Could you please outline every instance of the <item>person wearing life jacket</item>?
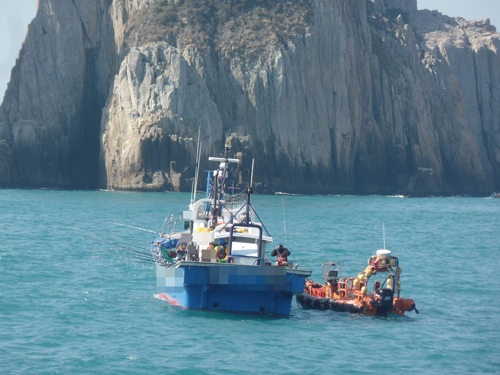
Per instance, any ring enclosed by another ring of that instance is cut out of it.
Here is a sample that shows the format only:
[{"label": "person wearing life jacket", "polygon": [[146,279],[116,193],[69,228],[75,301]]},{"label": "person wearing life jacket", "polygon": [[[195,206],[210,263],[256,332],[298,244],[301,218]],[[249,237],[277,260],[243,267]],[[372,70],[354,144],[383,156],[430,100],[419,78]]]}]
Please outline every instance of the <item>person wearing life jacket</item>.
[{"label": "person wearing life jacket", "polygon": [[224,263],[228,262],[227,261],[228,255],[228,250],[224,240],[220,240],[220,241],[219,245],[215,246],[214,251],[215,249],[216,258],[217,262]]},{"label": "person wearing life jacket", "polygon": [[275,264],[277,266],[288,266],[288,260],[287,258],[289,254],[290,256],[290,251],[285,247],[280,244],[272,251],[271,256],[277,256],[277,260]]}]

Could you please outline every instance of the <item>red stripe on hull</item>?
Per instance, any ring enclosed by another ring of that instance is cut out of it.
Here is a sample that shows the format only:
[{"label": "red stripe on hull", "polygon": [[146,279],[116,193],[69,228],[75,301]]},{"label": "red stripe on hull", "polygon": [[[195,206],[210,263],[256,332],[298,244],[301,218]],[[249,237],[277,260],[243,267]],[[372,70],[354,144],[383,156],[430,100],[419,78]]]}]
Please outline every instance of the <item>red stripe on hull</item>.
[{"label": "red stripe on hull", "polygon": [[181,305],[167,294],[165,293],[160,293],[158,297],[159,297],[159,299],[166,301],[173,305],[182,307],[181,306]]}]

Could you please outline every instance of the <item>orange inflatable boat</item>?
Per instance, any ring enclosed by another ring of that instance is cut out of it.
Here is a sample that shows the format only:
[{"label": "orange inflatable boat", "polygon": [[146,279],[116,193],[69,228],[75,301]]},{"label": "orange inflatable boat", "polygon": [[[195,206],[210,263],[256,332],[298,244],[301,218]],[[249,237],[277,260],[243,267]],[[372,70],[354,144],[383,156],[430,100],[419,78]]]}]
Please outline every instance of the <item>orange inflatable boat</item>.
[{"label": "orange inflatable boat", "polygon": [[[382,249],[368,260],[368,265],[365,270],[359,273],[357,277],[342,278],[340,274],[340,262],[329,262],[322,265],[323,284],[307,279],[303,293],[297,296],[297,302],[304,308],[376,315],[386,317],[392,314],[402,315],[413,310],[418,314],[419,312],[415,306],[415,302],[411,299],[400,297],[401,283],[400,278],[402,271],[397,257],[392,255],[390,250]],[[371,277],[383,276],[383,278],[370,281]]]}]

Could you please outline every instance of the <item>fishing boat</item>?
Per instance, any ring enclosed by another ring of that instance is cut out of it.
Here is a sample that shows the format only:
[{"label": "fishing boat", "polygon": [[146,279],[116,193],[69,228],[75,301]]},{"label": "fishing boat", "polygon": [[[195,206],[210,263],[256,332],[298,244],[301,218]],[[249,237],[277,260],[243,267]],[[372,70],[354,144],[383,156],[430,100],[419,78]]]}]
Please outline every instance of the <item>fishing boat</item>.
[{"label": "fishing boat", "polygon": [[[412,299],[400,297],[402,269],[399,265],[399,259],[388,250],[384,248],[378,251],[368,261],[368,265],[365,270],[359,273],[357,277],[341,278],[341,266],[339,262],[327,262],[322,265],[323,284],[307,279],[303,293],[296,296],[298,304],[305,308],[374,315],[385,317],[392,315],[403,315],[407,312],[414,311],[419,313]],[[370,282],[372,276],[381,276],[381,279]]]},{"label": "fishing boat", "polygon": [[[281,316],[289,317],[293,296],[303,292],[306,279],[312,272],[291,267],[291,262],[284,265],[273,264],[266,256],[266,249],[270,247],[273,240],[251,204],[253,169],[253,162],[249,185],[241,194],[235,194],[235,184],[229,173],[231,163],[239,163],[240,159],[229,158],[229,147],[226,146],[222,157],[210,157],[208,160],[219,163],[218,168],[208,173],[205,198],[196,200],[196,189],[199,168],[197,167],[189,210],[168,216],[165,220],[160,236],[151,243],[151,251],[156,264],[157,290],[159,297],[183,308]],[[197,163],[199,167],[200,151],[198,151]]]}]

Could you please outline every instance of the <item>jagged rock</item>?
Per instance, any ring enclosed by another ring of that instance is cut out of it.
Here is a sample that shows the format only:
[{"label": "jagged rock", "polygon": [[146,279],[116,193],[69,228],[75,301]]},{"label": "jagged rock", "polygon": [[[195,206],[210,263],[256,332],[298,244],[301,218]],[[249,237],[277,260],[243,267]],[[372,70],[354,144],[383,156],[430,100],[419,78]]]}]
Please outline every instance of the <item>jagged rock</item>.
[{"label": "jagged rock", "polygon": [[[226,142],[245,164],[239,166],[239,183],[244,185],[251,158],[255,157],[257,190],[323,193],[396,193],[412,195],[447,194],[488,194],[500,187],[500,81],[499,36],[488,20],[470,22],[429,11],[417,11],[416,0],[311,1],[312,17],[303,34],[269,44],[265,53],[235,54],[228,43],[207,51],[192,43],[157,41],[134,44],[127,20],[150,5],[150,1],[90,0],[82,1],[40,0],[39,9],[17,62],[0,113],[0,186],[102,187],[139,190],[190,190],[194,173],[198,128],[202,139],[202,169],[211,169],[206,156],[219,154]],[[225,29],[235,35],[238,30]]]},{"label": "jagged rock", "polygon": [[38,0],[36,16],[29,26],[28,33],[15,65],[0,111],[0,137],[6,146],[0,156],[0,170],[6,170],[0,176],[0,186],[85,188],[96,187],[98,182],[99,131],[102,109],[105,104],[109,86],[117,66],[117,48],[114,42],[114,31],[107,0],[95,0],[68,1],[62,0]]}]

